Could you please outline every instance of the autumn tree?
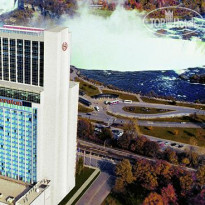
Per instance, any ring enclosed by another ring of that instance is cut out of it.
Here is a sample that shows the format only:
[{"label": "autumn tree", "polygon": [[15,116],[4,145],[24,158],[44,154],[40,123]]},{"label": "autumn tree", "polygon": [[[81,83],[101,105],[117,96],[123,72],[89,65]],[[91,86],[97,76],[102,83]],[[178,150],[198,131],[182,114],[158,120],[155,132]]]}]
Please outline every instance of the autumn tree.
[{"label": "autumn tree", "polygon": [[175,205],[179,204],[177,202],[177,197],[175,191],[175,190],[172,184],[169,184],[168,186],[161,189],[161,195],[163,200],[163,204],[166,205],[172,204]]},{"label": "autumn tree", "polygon": [[135,179],[132,172],[132,165],[131,165],[129,160],[125,159],[124,158],[121,162],[116,165],[115,173],[116,173],[117,178],[116,178],[114,190],[117,192],[123,192],[126,185],[131,184]]},{"label": "autumn tree", "polygon": [[167,148],[164,153],[165,155],[166,160],[170,162],[170,163],[177,164],[178,164],[178,159],[177,155],[175,151],[169,148]]},{"label": "autumn tree", "polygon": [[154,169],[156,173],[158,178],[158,182],[160,187],[165,186],[167,186],[168,183],[170,183],[171,178],[173,174],[172,169],[171,171],[172,166],[167,162],[162,160],[157,160],[157,161],[154,166]]},{"label": "autumn tree", "polygon": [[197,176],[197,181],[198,183],[202,188],[205,184],[205,165],[203,165],[198,168],[196,176]]},{"label": "autumn tree", "polygon": [[179,178],[181,189],[181,194],[185,196],[186,194],[190,192],[193,186],[193,183],[194,181],[192,176],[193,175],[188,172],[187,171],[184,175]]},{"label": "autumn tree", "polygon": [[146,137],[142,136],[138,136],[136,140],[135,139],[136,143],[136,148],[135,149],[136,153],[143,154],[144,150],[143,150],[145,142],[148,140]]},{"label": "autumn tree", "polygon": [[148,140],[144,143],[144,149],[143,147],[144,153],[145,155],[151,157],[156,157],[159,152],[159,144],[157,142]]},{"label": "autumn tree", "polygon": [[87,120],[85,119],[82,119],[78,120],[78,123],[77,134],[79,138],[87,138],[92,135],[93,135],[94,131],[92,124]]},{"label": "autumn tree", "polygon": [[99,138],[103,141],[105,141],[107,139],[113,139],[113,134],[111,130],[108,128],[104,127],[103,126],[102,131],[99,135]]},{"label": "autumn tree", "polygon": [[156,193],[157,192],[153,192],[151,193],[147,196],[143,202],[143,205],[163,205],[163,201],[162,196]]},{"label": "autumn tree", "polygon": [[158,180],[157,175],[154,169],[155,169],[153,165],[147,160],[138,160],[134,166],[133,169],[133,174],[136,179],[136,183],[140,183],[142,187],[143,187],[148,190],[155,190],[158,186]]}]

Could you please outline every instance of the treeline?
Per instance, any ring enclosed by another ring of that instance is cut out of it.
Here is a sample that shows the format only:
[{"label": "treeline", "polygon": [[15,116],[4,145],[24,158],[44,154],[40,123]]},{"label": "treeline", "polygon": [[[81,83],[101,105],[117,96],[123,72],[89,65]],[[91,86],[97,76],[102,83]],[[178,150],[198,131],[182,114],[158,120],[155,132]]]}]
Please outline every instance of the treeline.
[{"label": "treeline", "polygon": [[23,2],[27,3],[25,4],[30,4],[34,7],[36,6],[40,8],[42,12],[43,15],[47,15],[48,13],[49,12],[57,16],[59,16],[66,13],[69,14],[73,13],[73,9],[74,11],[77,7],[77,1],[75,0],[28,0]]},{"label": "treeline", "polygon": [[[205,12],[205,1],[203,0],[191,0],[193,1],[187,0],[126,0],[124,3],[124,7],[127,9],[136,9],[141,11],[145,10],[146,11],[150,11],[161,7],[174,6],[180,5],[183,7],[189,8],[194,10],[202,14],[204,14]],[[107,3],[107,1],[104,1],[103,6],[108,9],[110,10],[114,10],[116,6],[116,4],[115,3],[111,1],[111,3]]]},{"label": "treeline", "polygon": [[191,150],[183,150],[177,152],[173,149],[169,147],[164,150],[162,150],[157,142],[149,139],[141,134],[138,124],[136,120],[131,120],[129,123],[125,124],[123,128],[124,132],[122,136],[116,139],[113,134],[109,128],[103,128],[100,133],[94,131],[94,127],[93,127],[92,123],[85,119],[80,119],[78,122],[78,137],[82,139],[89,140],[101,144],[106,144],[106,146],[114,147],[130,151],[137,154],[148,157],[152,159],[166,160],[168,162],[172,164],[179,165],[183,167],[197,168],[201,165],[205,163],[205,155],[200,155],[196,152]]},{"label": "treeline", "polygon": [[153,161],[141,159],[136,161],[132,166],[129,160],[124,160],[116,165],[116,178],[115,185],[113,191],[115,196],[122,204],[127,205],[133,204],[154,205],[174,205],[183,204],[204,205],[205,193],[205,166],[201,166],[196,172],[180,168],[180,167],[171,165],[165,161],[159,160]]}]

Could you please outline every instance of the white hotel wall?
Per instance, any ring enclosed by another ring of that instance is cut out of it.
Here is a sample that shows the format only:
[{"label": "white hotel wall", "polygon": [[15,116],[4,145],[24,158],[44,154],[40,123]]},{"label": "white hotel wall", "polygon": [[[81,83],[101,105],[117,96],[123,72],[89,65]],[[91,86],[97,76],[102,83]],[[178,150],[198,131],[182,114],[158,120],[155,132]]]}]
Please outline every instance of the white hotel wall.
[{"label": "white hotel wall", "polygon": [[72,189],[75,184],[75,179],[76,161],[77,141],[77,123],[78,109],[78,105],[79,83],[71,82],[70,83],[69,95],[68,108],[69,108],[68,115],[68,145],[67,143],[68,155],[67,174],[68,174],[67,183],[69,185],[68,190],[69,188],[68,192]]},{"label": "white hotel wall", "polygon": [[[62,46],[63,42],[67,42],[70,46],[70,36],[67,28],[60,28],[47,31],[44,32],[45,45],[44,76],[44,90],[41,95],[41,110],[42,126],[40,129],[40,142],[38,143],[39,149],[39,158],[40,162],[39,165],[40,169],[38,170],[40,179],[46,178],[52,181],[51,196],[51,205],[57,205],[68,193],[74,186],[73,180],[76,179],[68,180],[72,178],[67,171],[68,163],[68,152],[69,150],[67,145],[71,146],[69,140],[68,132],[75,133],[76,131],[72,131],[73,127],[68,128],[69,122],[68,117],[70,109],[68,109],[69,101],[69,80],[70,70],[68,69],[70,65],[69,59],[70,53],[69,48],[65,51],[62,50]],[[77,107],[72,109],[77,111]],[[74,165],[69,168],[74,169]],[[72,174],[75,170],[71,170]],[[76,133],[73,137],[76,138]],[[75,150],[72,151],[76,154]]]}]

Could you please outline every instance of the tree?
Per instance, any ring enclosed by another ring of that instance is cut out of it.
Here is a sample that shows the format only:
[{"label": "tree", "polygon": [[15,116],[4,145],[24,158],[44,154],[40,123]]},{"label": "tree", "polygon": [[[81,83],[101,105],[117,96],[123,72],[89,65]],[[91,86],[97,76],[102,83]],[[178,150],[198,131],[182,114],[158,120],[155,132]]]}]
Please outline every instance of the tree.
[{"label": "tree", "polygon": [[166,160],[174,164],[178,164],[178,158],[175,151],[169,148],[168,147],[165,151],[165,156]]},{"label": "tree", "polygon": [[124,158],[121,162],[116,165],[116,171],[115,169],[116,176],[121,178],[125,184],[129,184],[133,182],[135,178],[134,177],[132,171],[132,165],[131,165],[129,160],[125,159]]},{"label": "tree", "polygon": [[188,154],[189,159],[191,164],[192,164],[193,167],[198,167],[199,161],[199,155],[195,152],[190,151]]},{"label": "tree", "polygon": [[182,195],[186,195],[187,193],[191,191],[193,184],[194,181],[193,180],[192,176],[188,171],[187,173],[179,178],[181,188],[182,192],[181,193]]},{"label": "tree", "polygon": [[203,165],[199,167],[196,174],[197,178],[197,181],[198,183],[202,188],[205,184],[205,165]]},{"label": "tree", "polygon": [[156,193],[157,192],[153,192],[149,194],[148,197],[146,197],[143,203],[143,205],[163,205],[163,203],[162,196]]},{"label": "tree", "polygon": [[124,124],[124,128],[123,126],[124,133],[126,133],[126,135],[130,135],[131,140],[132,139],[136,137],[141,135],[140,129],[138,123],[137,119],[132,119],[134,120],[130,120],[128,123]]},{"label": "tree", "polygon": [[93,135],[94,131],[92,124],[87,120],[85,119],[82,119],[78,120],[78,123],[77,134],[79,138],[87,138],[92,135]]},{"label": "tree", "polygon": [[114,191],[118,193],[121,193],[125,191],[125,184],[122,178],[121,177],[117,177],[119,178],[116,178],[114,187]]},{"label": "tree", "polygon": [[189,165],[190,164],[190,160],[189,159],[185,157],[185,158],[182,159],[182,163],[185,165]]},{"label": "tree", "polygon": [[146,137],[142,136],[138,136],[136,140],[136,147],[135,151],[140,154],[143,154],[144,151],[143,150],[145,142],[148,140]]},{"label": "tree", "polygon": [[80,157],[77,162],[76,169],[76,174],[79,175],[80,175],[84,167],[84,161],[82,157]]},{"label": "tree", "polygon": [[155,163],[155,167],[154,169],[156,173],[158,178],[158,182],[160,187],[167,186],[168,183],[170,183],[171,178],[173,174],[171,169],[172,167],[168,162],[161,160],[157,160],[156,165]]},{"label": "tree", "polygon": [[103,141],[105,141],[107,139],[113,139],[113,134],[111,130],[108,128],[104,127],[103,126],[102,131],[99,136],[99,138]]},{"label": "tree", "polygon": [[138,160],[133,168],[133,174],[136,179],[136,182],[141,184],[141,186],[148,190],[155,190],[158,186],[158,180],[157,175],[155,171],[155,167],[147,160]]},{"label": "tree", "polygon": [[159,152],[159,146],[157,142],[148,140],[144,143],[144,149],[143,147],[144,153],[145,155],[151,157],[156,157],[156,156]]},{"label": "tree", "polygon": [[130,145],[132,138],[129,134],[125,133],[118,139],[117,144],[118,146],[123,149],[128,149]]},{"label": "tree", "polygon": [[179,204],[177,202],[177,198],[174,188],[172,184],[170,184],[166,187],[162,188],[161,193],[163,201],[163,203],[164,205],[168,205],[171,204],[175,205]]}]

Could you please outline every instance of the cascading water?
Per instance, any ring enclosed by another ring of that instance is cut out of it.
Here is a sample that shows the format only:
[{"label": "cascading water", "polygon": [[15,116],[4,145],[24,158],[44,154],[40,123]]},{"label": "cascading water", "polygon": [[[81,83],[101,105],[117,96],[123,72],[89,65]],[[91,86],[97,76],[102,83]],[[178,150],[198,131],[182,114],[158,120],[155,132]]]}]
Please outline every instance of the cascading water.
[{"label": "cascading water", "polygon": [[63,24],[69,27],[69,28],[72,33],[72,64],[80,68],[102,70],[136,71],[143,70],[179,70],[191,67],[201,67],[205,65],[205,43],[198,41],[191,41],[179,39],[163,38],[158,38],[148,31],[144,26],[142,19],[136,11],[127,11],[121,8],[117,8],[110,17],[106,18],[91,15],[87,12],[81,12],[81,16],[73,19],[63,18]]},{"label": "cascading water", "polygon": [[4,13],[9,12],[17,8],[18,2],[18,0],[17,1],[11,0],[1,0],[0,5],[0,15]]}]

